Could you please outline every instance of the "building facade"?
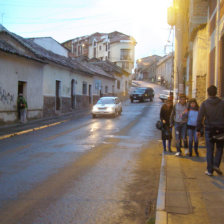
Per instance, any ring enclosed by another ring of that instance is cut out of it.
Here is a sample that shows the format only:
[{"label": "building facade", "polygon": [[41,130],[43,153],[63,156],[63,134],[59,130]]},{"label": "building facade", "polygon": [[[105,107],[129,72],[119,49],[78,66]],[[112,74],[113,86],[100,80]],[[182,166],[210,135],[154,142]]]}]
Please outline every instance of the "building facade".
[{"label": "building facade", "polygon": [[[119,73],[119,77],[116,79],[113,74],[105,71],[99,66],[93,65],[89,62],[80,60],[66,56],[67,52],[61,45],[51,38],[47,38],[46,44],[43,40],[37,42],[36,38],[26,39],[9,31],[0,25],[0,123],[6,123],[15,122],[18,118],[17,99],[19,94],[22,93],[26,99],[28,104],[28,119],[34,119],[43,117],[54,116],[75,111],[76,109],[90,107],[101,95],[119,95],[122,90],[114,88],[118,79],[123,77],[123,73]],[[101,92],[96,91],[97,83],[100,84],[100,88]],[[117,71],[114,67],[112,71]],[[51,50],[51,44],[54,46]],[[119,67],[115,65],[113,66],[119,68]]]},{"label": "building facade", "polygon": [[156,75],[156,79],[157,83],[159,83],[165,86],[170,89],[173,89],[173,53],[169,53],[171,54],[165,56],[158,61],[157,64]]},{"label": "building facade", "polygon": [[71,51],[71,56],[78,57],[82,55],[87,56],[91,59],[96,58],[104,61],[108,60],[114,63],[131,74],[134,67],[134,63],[135,51],[136,42],[134,38],[125,34],[115,31],[111,33],[95,33],[91,35],[80,37],[75,38],[62,43],[63,46],[67,48]]},{"label": "building facade", "polygon": [[156,82],[157,72],[156,74],[157,68],[157,64],[158,62],[161,58],[162,57],[157,55],[153,55],[151,56],[145,57],[137,60],[136,63],[135,75],[136,79],[141,80],[147,80],[152,82]]},{"label": "building facade", "polygon": [[174,69],[174,87],[176,95],[179,93],[185,92],[190,97],[196,97],[200,104],[207,96],[207,86],[214,85],[218,87],[218,94],[220,97],[224,97],[224,81],[223,58],[224,52],[223,48],[224,44],[224,0],[174,0],[173,4],[175,16],[175,46]]}]

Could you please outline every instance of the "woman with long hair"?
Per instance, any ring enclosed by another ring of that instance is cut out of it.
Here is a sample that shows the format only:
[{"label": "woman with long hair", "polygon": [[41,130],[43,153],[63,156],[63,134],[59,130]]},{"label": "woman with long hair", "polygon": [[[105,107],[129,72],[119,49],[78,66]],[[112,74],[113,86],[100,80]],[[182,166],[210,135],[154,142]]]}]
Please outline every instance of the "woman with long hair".
[{"label": "woman with long hair", "polygon": [[186,113],[186,114],[188,118],[187,123],[188,140],[189,146],[188,144],[189,150],[189,155],[191,158],[192,154],[193,143],[194,141],[194,149],[196,156],[199,156],[198,149],[198,139],[196,127],[197,125],[197,120],[199,108],[198,104],[195,98],[191,98],[188,103],[188,107]]}]

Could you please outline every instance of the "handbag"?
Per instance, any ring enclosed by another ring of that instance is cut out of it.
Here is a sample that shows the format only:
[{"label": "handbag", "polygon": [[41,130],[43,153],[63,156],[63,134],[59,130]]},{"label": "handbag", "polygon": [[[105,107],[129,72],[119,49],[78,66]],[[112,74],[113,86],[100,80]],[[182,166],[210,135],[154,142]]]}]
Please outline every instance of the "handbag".
[{"label": "handbag", "polygon": [[224,142],[224,130],[220,129],[218,129],[214,128],[211,132],[211,137],[213,142]]},{"label": "handbag", "polygon": [[156,128],[160,130],[161,130],[163,125],[162,124],[161,120],[158,120],[156,123]]}]

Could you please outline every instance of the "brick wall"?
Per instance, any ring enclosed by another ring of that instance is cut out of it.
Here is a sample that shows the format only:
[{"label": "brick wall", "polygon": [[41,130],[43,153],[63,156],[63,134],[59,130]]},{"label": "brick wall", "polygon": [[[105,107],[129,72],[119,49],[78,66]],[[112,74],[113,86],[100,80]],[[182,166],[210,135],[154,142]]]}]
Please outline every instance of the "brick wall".
[{"label": "brick wall", "polygon": [[196,97],[197,101],[199,104],[200,105],[206,98],[206,75],[202,75],[204,76],[197,76],[196,79]]},{"label": "brick wall", "polygon": [[204,0],[194,0],[193,3],[193,16],[207,17],[208,7],[208,2]]}]

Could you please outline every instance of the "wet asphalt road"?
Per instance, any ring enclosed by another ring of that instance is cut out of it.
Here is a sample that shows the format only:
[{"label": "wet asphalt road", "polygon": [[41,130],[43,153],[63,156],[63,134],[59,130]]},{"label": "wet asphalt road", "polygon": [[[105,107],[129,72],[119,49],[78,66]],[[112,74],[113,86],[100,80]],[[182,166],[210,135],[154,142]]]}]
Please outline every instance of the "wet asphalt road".
[{"label": "wet asphalt road", "polygon": [[[128,102],[123,103],[123,114],[115,118],[100,118],[92,119],[90,115],[79,119],[69,121],[62,124],[0,141],[0,223],[9,224],[61,224],[65,223],[76,224],[142,223],[141,217],[130,220],[127,216],[127,204],[135,204],[129,197],[130,193],[127,187],[132,185],[133,194],[137,195],[136,188],[133,184],[136,178],[136,171],[139,165],[139,156],[143,150],[149,150],[153,144],[160,149],[160,132],[155,129],[155,123],[159,116],[159,111],[162,104],[158,97],[161,87],[150,84],[156,90],[155,102],[133,103]],[[154,168],[158,170],[155,177],[159,176],[161,150],[157,150],[157,162]]]}]

